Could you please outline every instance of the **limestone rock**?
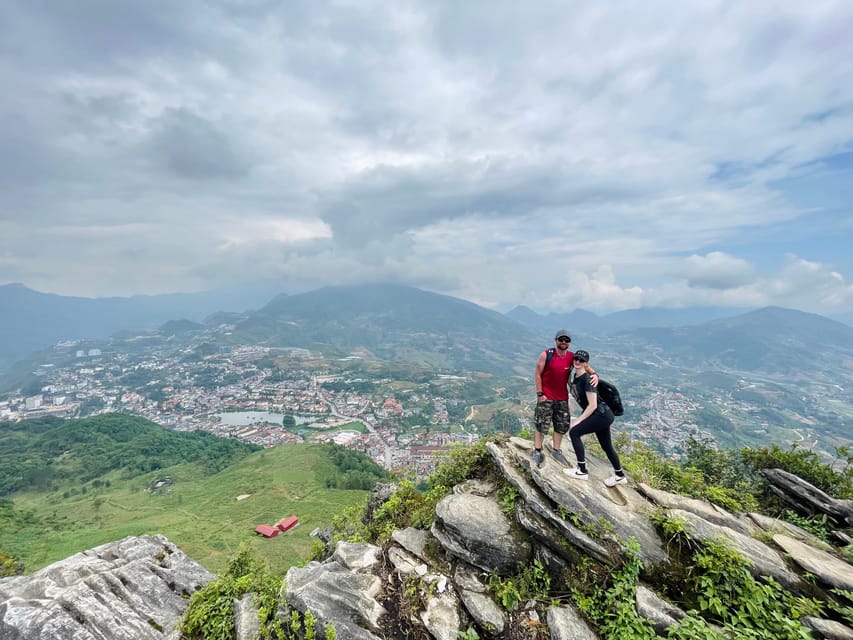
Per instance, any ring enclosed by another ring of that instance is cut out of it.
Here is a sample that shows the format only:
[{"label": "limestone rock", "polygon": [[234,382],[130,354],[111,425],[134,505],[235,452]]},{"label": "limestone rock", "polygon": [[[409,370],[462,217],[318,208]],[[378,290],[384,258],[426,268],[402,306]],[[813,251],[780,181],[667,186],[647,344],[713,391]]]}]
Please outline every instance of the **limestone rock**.
[{"label": "limestone rock", "polygon": [[668,629],[687,615],[678,607],[664,600],[649,588],[639,584],[636,591],[635,601],[638,614],[651,622],[657,634],[664,637]]},{"label": "limestone rock", "polygon": [[425,552],[427,540],[429,539],[429,532],[419,529],[410,527],[400,530],[392,531],[392,539],[409,552],[415,555],[422,560],[427,560]]},{"label": "limestone rock", "polygon": [[252,593],[234,601],[234,620],[235,640],[258,640],[260,636],[260,624],[259,613],[254,603]]},{"label": "limestone rock", "polygon": [[749,518],[759,526],[762,530],[773,533],[782,533],[796,539],[806,543],[818,549],[827,550],[831,549],[831,546],[813,534],[789,522],[757,513],[748,513]]},{"label": "limestone rock", "polygon": [[100,640],[159,640],[169,637],[186,609],[189,596],[215,577],[188,557],[161,534],[127,538],[90,549],[48,566],[30,575],[0,579],[0,637],[18,640]]},{"label": "limestone rock", "polygon": [[436,518],[433,525],[432,534],[450,554],[487,571],[494,569],[501,575],[510,575],[529,559],[531,552],[530,543],[514,533],[509,521],[493,499],[469,494],[451,494],[442,499],[436,506]]},{"label": "limestone rock", "polygon": [[367,506],[363,515],[362,520],[366,524],[371,520],[376,510],[381,506],[393,495],[397,488],[396,483],[377,483],[370,495]]},{"label": "limestone rock", "polygon": [[[569,511],[589,528],[601,530],[604,537],[621,546],[626,541],[635,538],[640,544],[640,558],[647,567],[669,563],[669,557],[660,538],[645,512],[648,508],[648,501],[629,485],[611,489],[606,488],[602,480],[612,473],[609,464],[592,456],[587,456],[587,462],[591,477],[589,481],[581,482],[567,477],[563,472],[564,467],[551,460],[539,467],[530,466],[531,475],[534,482],[550,500]],[[519,462],[530,465],[528,452],[511,438],[509,446]]]},{"label": "limestone rock", "polygon": [[735,530],[745,535],[751,535],[754,530],[748,523],[740,520],[732,514],[718,506],[705,501],[676,494],[653,488],[645,484],[637,484],[637,490],[656,504],[671,509],[679,509],[693,513],[701,517],[706,521]]},{"label": "limestone rock", "polygon": [[853,567],[846,562],[824,551],[819,550],[783,534],[775,534],[772,540],[788,553],[794,562],[808,572],[815,575],[821,582],[832,587],[850,591],[853,591]]},{"label": "limestone rock", "polygon": [[553,640],[597,640],[598,636],[583,619],[580,614],[574,606],[570,606],[552,607],[548,609],[546,620]]},{"label": "limestone rock", "polygon": [[828,515],[849,526],[853,526],[853,500],[841,500],[833,498],[818,488],[795,475],[780,469],[765,469],[761,472],[767,479],[775,493],[783,500],[800,512],[804,510],[808,513],[820,513]]},{"label": "limestone rock", "polygon": [[799,577],[787,568],[784,561],[776,551],[759,541],[744,535],[732,529],[713,524],[690,512],[675,509],[668,511],[669,515],[684,522],[689,533],[697,539],[709,542],[720,538],[724,539],[750,562],[750,572],[757,577],[761,575],[770,575],[783,585],[789,588],[799,588],[801,584]]},{"label": "limestone rock", "polygon": [[453,578],[461,599],[469,614],[482,628],[498,634],[502,633],[506,625],[506,616],[502,609],[498,606],[489,594],[486,584],[481,580],[476,567],[460,562],[457,566]]},{"label": "limestone rock", "polygon": [[484,593],[462,589],[460,592],[461,599],[466,609],[471,616],[478,624],[482,628],[488,630],[495,634],[502,634],[507,624],[506,616],[501,608],[495,603],[493,599]]},{"label": "limestone rock", "polygon": [[349,543],[341,541],[337,544],[332,557],[333,559],[349,569],[358,570],[369,569],[380,561],[380,548],[374,545],[366,543]]},{"label": "limestone rock", "polygon": [[455,593],[451,590],[444,590],[428,600],[425,609],[421,613],[421,621],[435,640],[457,640],[462,627],[462,620],[459,607],[459,601]]},{"label": "limestone rock", "polygon": [[836,621],[823,619],[814,617],[804,617],[802,620],[803,625],[812,630],[814,635],[818,638],[829,640],[853,640],[853,629],[842,624]]},{"label": "limestone rock", "polygon": [[309,609],[317,617],[319,629],[329,622],[334,623],[338,640],[378,640],[376,633],[381,633],[380,617],[387,612],[375,599],[381,589],[381,581],[377,576],[352,571],[336,560],[330,559],[323,563],[312,562],[304,567],[291,567],[286,574],[284,596],[286,603],[304,613]]},{"label": "limestone rock", "polygon": [[397,573],[403,576],[415,575],[424,576],[428,571],[428,566],[420,561],[417,557],[405,550],[397,547],[390,547],[387,552],[388,559],[394,567]]},{"label": "limestone rock", "polygon": [[518,507],[516,513],[519,523],[539,541],[550,546],[557,554],[564,555],[568,552],[562,544],[563,540],[599,561],[606,564],[614,564],[614,559],[609,550],[603,545],[564,520],[547,504],[548,498],[526,479],[518,470],[510,454],[504,449],[488,442],[487,447],[504,477],[517,489],[526,507]]}]

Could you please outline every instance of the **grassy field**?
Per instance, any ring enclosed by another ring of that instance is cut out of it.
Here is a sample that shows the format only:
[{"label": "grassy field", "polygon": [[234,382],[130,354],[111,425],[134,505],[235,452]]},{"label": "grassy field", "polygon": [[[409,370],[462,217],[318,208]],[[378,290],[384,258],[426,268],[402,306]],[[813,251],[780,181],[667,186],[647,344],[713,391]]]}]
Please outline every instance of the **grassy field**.
[{"label": "grassy field", "polygon": [[[322,445],[283,445],[254,453],[231,467],[215,475],[203,476],[194,465],[182,465],[125,480],[109,475],[110,487],[95,489],[87,484],[87,493],[63,497],[71,487],[65,487],[48,494],[17,494],[12,496],[16,509],[33,512],[38,523],[15,528],[3,526],[0,532],[0,548],[24,561],[27,574],[81,550],[127,536],[158,533],[165,535],[191,557],[214,573],[221,573],[241,544],[248,543],[273,570],[283,573],[290,566],[304,562],[310,554],[312,543],[309,533],[316,527],[324,526],[347,505],[366,502],[367,492],[329,489],[318,479],[322,470],[333,468]],[[272,524],[289,515],[297,515],[300,523],[295,529],[267,540],[253,532],[257,524]],[[175,483],[154,494],[147,489],[156,479],[171,475]]]}]

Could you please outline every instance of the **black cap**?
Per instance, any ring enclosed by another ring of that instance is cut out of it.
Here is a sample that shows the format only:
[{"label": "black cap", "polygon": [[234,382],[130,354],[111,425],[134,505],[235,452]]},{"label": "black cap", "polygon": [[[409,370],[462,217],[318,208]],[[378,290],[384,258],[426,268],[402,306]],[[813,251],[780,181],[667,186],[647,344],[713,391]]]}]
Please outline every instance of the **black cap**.
[{"label": "black cap", "polygon": [[588,351],[582,350],[578,350],[574,352],[574,360],[582,362],[589,362],[590,358]]},{"label": "black cap", "polygon": [[562,337],[566,337],[570,339],[571,339],[571,335],[567,329],[561,329],[557,331],[555,335],[555,339],[558,339]]}]

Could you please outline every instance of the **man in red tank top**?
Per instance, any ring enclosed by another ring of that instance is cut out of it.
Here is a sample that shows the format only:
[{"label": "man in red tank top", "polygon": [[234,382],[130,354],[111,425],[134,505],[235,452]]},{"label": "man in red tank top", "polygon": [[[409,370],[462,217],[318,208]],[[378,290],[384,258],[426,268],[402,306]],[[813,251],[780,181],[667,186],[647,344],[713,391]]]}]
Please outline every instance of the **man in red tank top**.
[{"label": "man in red tank top", "polygon": [[[568,467],[568,461],[564,456],[560,448],[564,434],[568,431],[570,426],[569,397],[569,381],[573,366],[573,353],[568,350],[572,338],[566,329],[560,329],[555,336],[555,349],[542,351],[537,361],[534,376],[537,400],[534,416],[535,424],[533,461],[537,466],[541,464],[544,458],[542,450],[545,435],[553,425],[553,456],[556,461]],[[597,376],[592,372],[591,378],[594,386],[598,384]],[[554,351],[549,359],[549,351]]]}]

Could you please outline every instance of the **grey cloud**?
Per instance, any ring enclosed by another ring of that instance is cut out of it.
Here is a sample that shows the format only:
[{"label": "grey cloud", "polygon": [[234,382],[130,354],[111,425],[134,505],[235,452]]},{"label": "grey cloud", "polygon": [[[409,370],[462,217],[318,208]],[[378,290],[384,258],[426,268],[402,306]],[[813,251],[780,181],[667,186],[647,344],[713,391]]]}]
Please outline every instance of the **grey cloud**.
[{"label": "grey cloud", "polygon": [[209,121],[184,109],[168,109],[154,124],[154,131],[149,144],[152,160],[156,163],[160,163],[177,177],[192,179],[213,179],[217,178],[234,179],[246,176],[250,169],[250,163],[231,138]]},{"label": "grey cloud", "polygon": [[446,220],[469,217],[498,218],[526,216],[543,209],[552,208],[559,211],[553,218],[555,226],[572,211],[579,211],[585,206],[620,201],[647,191],[648,187],[636,184],[630,179],[589,176],[581,167],[562,171],[553,166],[516,164],[511,162],[458,163],[431,170],[422,166],[413,169],[383,168],[371,172],[360,180],[345,186],[324,206],[321,216],[332,228],[337,242],[348,247],[363,245],[372,241],[388,239],[404,231],[415,229]]},{"label": "grey cloud", "polygon": [[193,2],[172,3],[167,0],[136,2],[132,0],[84,0],[76,2],[53,2],[49,0],[5,0],[0,9],[0,23],[4,24],[4,36],[10,47],[31,64],[40,67],[104,68],[135,59],[139,56],[158,55],[185,49],[197,23],[192,16],[195,7],[202,6]]}]

